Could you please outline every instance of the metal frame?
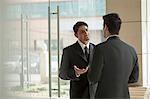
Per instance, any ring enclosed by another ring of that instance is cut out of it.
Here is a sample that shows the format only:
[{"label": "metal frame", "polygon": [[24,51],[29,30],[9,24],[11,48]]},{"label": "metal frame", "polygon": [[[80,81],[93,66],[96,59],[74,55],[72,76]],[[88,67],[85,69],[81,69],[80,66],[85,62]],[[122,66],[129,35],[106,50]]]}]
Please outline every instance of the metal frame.
[{"label": "metal frame", "polygon": [[49,0],[48,11],[48,48],[49,56],[48,54],[49,62],[49,97],[51,97],[51,28],[50,30],[51,24],[51,20],[50,7],[50,0]]},{"label": "metal frame", "polygon": [[58,97],[60,97],[60,83],[59,74],[59,70],[60,56],[60,37],[59,24],[60,24],[59,17],[59,6],[57,6],[57,12],[55,12],[51,13],[50,8],[50,0],[49,0],[48,13],[48,38],[49,52],[49,57],[48,55],[49,59],[49,97],[51,97],[52,96],[51,91],[52,87],[51,89],[51,28],[50,30],[51,26],[51,14],[57,14],[57,47],[58,45],[57,53],[58,57],[57,55],[58,59]]},{"label": "metal frame", "polygon": [[58,56],[58,97],[60,97],[60,83],[59,74],[59,70],[60,56],[60,32],[59,27],[60,29],[59,24],[60,24],[59,17],[59,6],[57,6],[57,40],[58,50],[58,54],[57,52]]},{"label": "metal frame", "polygon": [[21,64],[22,67],[21,68],[20,81],[21,88],[24,89],[24,67],[23,63],[24,65],[23,60],[23,14],[21,14],[21,61],[22,59]]}]

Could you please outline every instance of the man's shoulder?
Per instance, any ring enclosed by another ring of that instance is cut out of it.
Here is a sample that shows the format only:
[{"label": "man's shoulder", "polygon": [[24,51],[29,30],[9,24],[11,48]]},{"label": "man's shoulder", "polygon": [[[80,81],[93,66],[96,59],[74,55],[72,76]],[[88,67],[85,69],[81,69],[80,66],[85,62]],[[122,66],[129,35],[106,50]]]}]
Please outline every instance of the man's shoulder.
[{"label": "man's shoulder", "polygon": [[96,45],[95,47],[102,47],[106,45],[107,43],[107,41],[103,42],[102,42]]},{"label": "man's shoulder", "polygon": [[94,50],[99,50],[103,51],[106,47],[105,47],[107,42],[104,42],[100,43],[96,45],[95,44]]},{"label": "man's shoulder", "polygon": [[91,43],[90,44],[90,45],[95,46],[95,44]]},{"label": "man's shoulder", "polygon": [[62,49],[64,50],[69,50],[75,47],[77,42],[73,44],[65,47],[65,48]]},{"label": "man's shoulder", "polygon": [[132,50],[135,50],[135,48],[129,44],[124,41],[122,41],[126,47],[127,47]]}]

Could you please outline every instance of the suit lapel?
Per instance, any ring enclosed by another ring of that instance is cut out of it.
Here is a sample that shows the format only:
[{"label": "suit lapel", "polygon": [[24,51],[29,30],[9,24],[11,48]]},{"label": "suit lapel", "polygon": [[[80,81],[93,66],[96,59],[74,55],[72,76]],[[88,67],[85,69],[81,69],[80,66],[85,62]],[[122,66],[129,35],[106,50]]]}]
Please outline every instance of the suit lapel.
[{"label": "suit lapel", "polygon": [[81,47],[77,41],[75,44],[75,52],[87,62],[88,62],[86,57]]},{"label": "suit lapel", "polygon": [[94,45],[90,44],[89,51],[90,51],[89,62],[89,66],[91,64],[93,57],[93,53]]}]

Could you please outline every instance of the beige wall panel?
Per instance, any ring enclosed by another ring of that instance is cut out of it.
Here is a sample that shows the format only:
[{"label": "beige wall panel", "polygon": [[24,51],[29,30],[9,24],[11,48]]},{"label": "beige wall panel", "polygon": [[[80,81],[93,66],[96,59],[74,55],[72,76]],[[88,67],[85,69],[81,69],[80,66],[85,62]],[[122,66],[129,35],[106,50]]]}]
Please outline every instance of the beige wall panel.
[{"label": "beige wall panel", "polygon": [[142,54],[141,56],[142,50],[142,35],[141,18],[141,0],[106,0],[106,13],[110,13],[115,12],[119,14],[122,20],[122,25],[120,33],[120,36],[122,40],[134,47],[137,52],[139,60],[140,73],[139,78],[139,83],[142,84]]},{"label": "beige wall panel", "polygon": [[141,27],[141,23],[139,22],[130,22],[128,23],[122,23],[122,27],[120,33],[120,38],[124,41],[130,45],[134,47],[138,55],[139,61],[139,75],[140,73],[139,78],[139,84],[142,85],[142,42]]},{"label": "beige wall panel", "polygon": [[140,21],[141,19],[141,0],[106,0],[106,13],[115,12],[119,13],[119,14],[123,20],[124,21]]},{"label": "beige wall panel", "polygon": [[139,22],[132,22],[128,23],[122,23],[121,31],[120,32],[120,36],[122,40],[131,45],[135,48],[138,54],[140,53],[141,55],[142,51],[142,42],[141,27],[141,23]]}]

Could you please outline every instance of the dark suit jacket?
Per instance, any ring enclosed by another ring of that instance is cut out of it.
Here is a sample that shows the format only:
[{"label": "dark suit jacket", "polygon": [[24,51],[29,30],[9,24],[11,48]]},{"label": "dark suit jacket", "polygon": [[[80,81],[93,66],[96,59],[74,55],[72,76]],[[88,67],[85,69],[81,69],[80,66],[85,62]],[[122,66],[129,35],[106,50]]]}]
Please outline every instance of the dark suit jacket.
[{"label": "dark suit jacket", "polygon": [[96,92],[96,96],[94,96],[98,99],[104,98],[119,99],[126,99],[130,98],[129,92],[128,89],[128,83],[130,83],[137,82],[138,80],[139,71],[137,54],[133,48],[124,42],[119,39],[118,37],[114,36],[115,37],[111,37],[106,41],[102,43],[97,45],[94,52],[93,59],[89,72],[88,76],[90,81],[94,83],[94,82],[98,82],[98,86]]},{"label": "dark suit jacket", "polygon": [[66,80],[70,80],[70,98],[89,98],[89,83],[87,77],[87,73],[80,75],[80,77],[76,77],[74,69],[74,65],[78,66],[80,68],[86,68],[90,62],[91,62],[93,55],[93,53],[94,45],[90,43],[90,47],[89,48],[90,52],[89,61],[90,61],[88,64],[88,62],[81,47],[77,41],[75,44],[74,42],[74,44],[63,49],[63,53],[62,57],[61,64],[59,72],[59,77],[62,79]]}]

